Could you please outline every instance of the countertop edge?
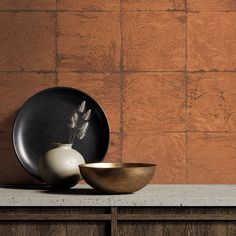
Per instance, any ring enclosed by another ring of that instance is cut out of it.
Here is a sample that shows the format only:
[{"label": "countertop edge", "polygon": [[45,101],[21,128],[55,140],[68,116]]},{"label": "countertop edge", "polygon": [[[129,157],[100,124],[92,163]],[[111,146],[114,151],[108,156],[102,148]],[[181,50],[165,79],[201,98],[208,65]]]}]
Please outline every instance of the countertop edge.
[{"label": "countertop edge", "polygon": [[140,191],[133,194],[111,195],[100,194],[87,185],[79,185],[73,189],[63,192],[58,193],[44,188],[39,189],[35,188],[31,189],[16,187],[0,187],[0,207],[236,207],[236,185],[149,185]]}]

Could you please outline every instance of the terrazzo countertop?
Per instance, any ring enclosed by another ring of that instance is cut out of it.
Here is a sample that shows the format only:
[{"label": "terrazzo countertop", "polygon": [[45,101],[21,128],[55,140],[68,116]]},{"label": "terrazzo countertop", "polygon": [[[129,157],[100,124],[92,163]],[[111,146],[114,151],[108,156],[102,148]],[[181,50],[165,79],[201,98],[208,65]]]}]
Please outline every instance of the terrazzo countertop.
[{"label": "terrazzo countertop", "polygon": [[144,189],[132,194],[108,195],[102,194],[97,192],[87,185],[79,185],[72,189],[67,191],[61,191],[54,192],[45,187],[28,187],[0,186],[0,206],[59,206],[77,206],[82,207],[99,206],[103,207],[116,206],[193,206],[236,206],[236,185],[147,185]]}]

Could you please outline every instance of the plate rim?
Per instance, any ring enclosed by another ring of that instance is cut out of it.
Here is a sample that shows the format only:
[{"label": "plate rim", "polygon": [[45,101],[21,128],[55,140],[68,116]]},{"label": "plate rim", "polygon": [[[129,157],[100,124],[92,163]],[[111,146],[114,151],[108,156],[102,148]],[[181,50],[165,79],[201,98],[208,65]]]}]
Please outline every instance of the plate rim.
[{"label": "plate rim", "polygon": [[19,116],[25,106],[35,97],[39,95],[47,92],[53,90],[59,89],[63,90],[66,89],[78,92],[83,94],[91,99],[100,109],[104,117],[106,122],[105,123],[107,127],[107,143],[105,151],[103,157],[101,161],[104,159],[108,151],[110,143],[110,127],[108,119],[106,114],[104,110],[93,97],[82,91],[78,89],[73,87],[61,86],[56,86],[52,87],[49,87],[45,89],[41,90],[28,98],[20,107],[18,110],[13,123],[13,126],[11,134],[12,135],[11,140],[14,151],[17,159],[21,165],[29,174],[37,179],[42,181],[42,177],[41,179],[40,176],[36,175],[30,171],[29,170],[22,161],[16,147],[16,139],[14,134],[15,134],[17,119],[19,119]]}]

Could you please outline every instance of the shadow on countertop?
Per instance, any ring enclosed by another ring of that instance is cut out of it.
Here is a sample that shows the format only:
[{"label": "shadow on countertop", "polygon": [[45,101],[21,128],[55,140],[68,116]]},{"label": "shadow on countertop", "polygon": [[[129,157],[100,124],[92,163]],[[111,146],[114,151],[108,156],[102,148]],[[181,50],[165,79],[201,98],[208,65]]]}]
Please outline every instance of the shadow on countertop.
[{"label": "shadow on countertop", "polygon": [[23,190],[39,190],[40,193],[46,194],[65,195],[111,195],[109,194],[103,193],[98,191],[91,188],[85,188],[59,189],[54,189],[45,184],[41,185],[0,185],[0,188],[12,189]]},{"label": "shadow on countertop", "polygon": [[49,188],[45,190],[40,191],[42,192],[40,193],[48,194],[65,195],[107,195],[105,194],[90,188],[76,189],[70,189],[66,190],[54,189]]},{"label": "shadow on countertop", "polygon": [[19,184],[10,184],[4,185],[5,184],[1,185],[0,184],[0,188],[13,189],[31,190],[42,190],[46,189],[44,190],[51,188],[48,185],[44,184],[33,184],[35,185],[31,184],[33,185],[23,184],[25,185]]}]

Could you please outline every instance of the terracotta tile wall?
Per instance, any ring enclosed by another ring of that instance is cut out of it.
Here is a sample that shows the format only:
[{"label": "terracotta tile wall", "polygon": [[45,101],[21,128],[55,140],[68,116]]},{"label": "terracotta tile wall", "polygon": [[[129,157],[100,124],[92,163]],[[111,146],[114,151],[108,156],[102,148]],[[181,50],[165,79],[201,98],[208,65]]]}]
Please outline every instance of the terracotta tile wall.
[{"label": "terracotta tile wall", "polygon": [[0,183],[36,183],[18,163],[11,145],[11,131],[15,114],[23,102],[36,92],[45,88],[55,86],[70,86],[81,89],[93,96],[104,108],[110,121],[111,133],[111,143],[105,161],[152,162],[159,165],[152,183],[236,183],[236,0],[85,0],[0,0],[0,143],[1,159]]}]

